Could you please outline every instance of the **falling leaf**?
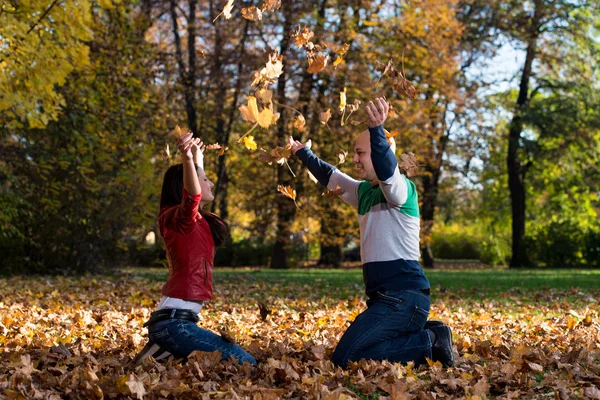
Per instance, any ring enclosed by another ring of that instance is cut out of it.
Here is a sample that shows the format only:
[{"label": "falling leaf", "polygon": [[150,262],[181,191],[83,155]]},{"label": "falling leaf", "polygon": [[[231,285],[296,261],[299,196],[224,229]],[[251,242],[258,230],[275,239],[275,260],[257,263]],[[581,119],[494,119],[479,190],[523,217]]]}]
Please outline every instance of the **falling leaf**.
[{"label": "falling leaf", "polygon": [[247,149],[251,150],[255,150],[257,149],[257,145],[254,140],[254,137],[250,135],[243,138],[243,143]]},{"label": "falling leaf", "polygon": [[265,11],[273,11],[278,10],[281,6],[281,0],[265,0],[264,4],[263,2],[262,10]]},{"label": "falling leaf", "polygon": [[344,87],[343,91],[340,92],[340,103],[339,108],[342,113],[345,109],[347,101],[346,94],[346,87]]},{"label": "falling leaf", "polygon": [[277,51],[271,52],[268,57],[268,60],[264,68],[254,73],[254,78],[251,86],[266,86],[275,83],[277,79],[283,72],[283,57],[279,55]]},{"label": "falling leaf", "polygon": [[204,50],[200,49],[196,49],[196,54],[200,55],[205,58],[206,56],[206,52]]},{"label": "falling leaf", "polygon": [[296,45],[299,49],[306,45],[309,41],[314,35],[314,32],[310,31],[305,25],[302,29],[299,24],[291,31],[290,36],[295,42]]},{"label": "falling leaf", "polygon": [[242,112],[244,121],[252,122],[256,123],[259,117],[258,109],[257,104],[256,98],[253,96],[248,96],[248,106],[240,106],[239,109]]},{"label": "falling leaf", "polygon": [[264,128],[268,128],[272,123],[278,119],[278,118],[279,117],[275,118],[272,108],[265,108],[259,113],[257,121],[260,126]]},{"label": "falling leaf", "polygon": [[405,175],[406,177],[410,178],[418,175],[419,170],[416,157],[413,153],[409,152],[410,153],[403,153],[400,157],[399,168],[401,173]]},{"label": "falling leaf", "polygon": [[410,81],[405,77],[404,73],[396,70],[393,64],[393,60],[391,59],[386,65],[376,60],[376,70],[382,72],[382,77],[387,76],[389,82],[394,90],[396,90],[410,99],[414,99],[418,93],[418,92]]},{"label": "falling leaf", "polygon": [[170,149],[169,144],[166,144],[165,148],[162,153],[162,156],[165,160],[169,160],[170,158]]},{"label": "falling leaf", "polygon": [[348,152],[342,150],[341,152],[337,154],[339,161],[340,162],[336,165],[342,164],[344,163],[348,154]]},{"label": "falling leaf", "polygon": [[353,103],[346,106],[347,111],[348,111],[351,113],[358,111],[360,107],[361,103],[361,101],[357,99],[355,99]]},{"label": "falling leaf", "polygon": [[255,93],[255,95],[258,101],[264,106],[271,105],[272,103],[272,98],[273,94],[272,90],[267,89],[263,88],[259,88]]},{"label": "falling leaf", "polygon": [[307,169],[308,178],[309,176],[310,180],[316,184],[319,183],[316,177],[308,170]]},{"label": "falling leaf", "polygon": [[268,316],[268,315],[272,313],[272,311],[264,302],[260,301],[257,302],[258,305],[261,318],[262,321],[265,321]]},{"label": "falling leaf", "polygon": [[333,64],[335,68],[336,67],[342,62],[344,57],[348,50],[349,50],[350,46],[349,44],[342,44],[335,52],[337,55],[336,59]]},{"label": "falling leaf", "polygon": [[253,21],[258,21],[262,20],[262,13],[261,9],[260,9],[255,6],[252,6],[247,8],[243,8],[241,11],[243,18]]},{"label": "falling leaf", "polygon": [[226,19],[230,19],[232,15],[231,12],[232,12],[234,0],[228,0],[222,11],[219,15],[217,15],[213,21],[213,24],[222,14],[225,18]]},{"label": "falling leaf", "polygon": [[171,131],[171,135],[175,137],[177,139],[181,138],[184,135],[190,131],[186,128],[185,127],[181,128],[178,126],[177,126]]},{"label": "falling leaf", "polygon": [[217,143],[213,144],[211,144],[206,146],[206,150],[220,150],[217,154],[218,156],[222,156],[229,148],[221,145]]},{"label": "falling leaf", "polygon": [[317,53],[310,57],[309,58],[309,66],[307,71],[312,74],[317,73],[321,71],[326,67],[329,57],[328,55],[321,53]]},{"label": "falling leaf", "polygon": [[328,122],[331,117],[331,113],[330,109],[327,109],[327,111],[319,113],[319,119],[322,124],[327,124]]},{"label": "falling leaf", "polygon": [[297,118],[294,123],[294,127],[300,132],[301,132],[305,131],[306,127],[306,121],[303,115],[299,114]]},{"label": "falling leaf", "polygon": [[395,111],[394,107],[390,104],[389,110],[388,113],[388,117],[391,119],[396,119],[398,117],[398,113]]},{"label": "falling leaf", "polygon": [[292,189],[288,184],[288,186],[278,185],[277,188],[278,192],[279,192],[285,196],[293,200],[296,205],[297,209],[298,207],[296,201],[296,190]]}]

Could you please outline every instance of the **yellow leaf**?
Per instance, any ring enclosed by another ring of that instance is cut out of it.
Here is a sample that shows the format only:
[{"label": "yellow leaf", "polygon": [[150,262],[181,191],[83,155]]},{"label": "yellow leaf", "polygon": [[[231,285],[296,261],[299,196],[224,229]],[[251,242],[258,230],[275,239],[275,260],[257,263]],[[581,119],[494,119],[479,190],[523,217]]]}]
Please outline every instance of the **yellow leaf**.
[{"label": "yellow leaf", "polygon": [[340,104],[339,108],[341,112],[342,111],[345,109],[347,100],[346,97],[346,89],[344,86],[344,90],[340,92]]},{"label": "yellow leaf", "polygon": [[306,126],[306,121],[303,115],[300,114],[297,118],[295,122],[294,121],[294,126],[297,130],[301,132],[305,131]]},{"label": "yellow leaf", "polygon": [[256,122],[258,122],[260,126],[264,128],[268,128],[273,122],[274,114],[273,115],[273,110],[269,108],[264,108],[259,114]]},{"label": "yellow leaf", "polygon": [[255,150],[257,149],[257,145],[254,140],[254,137],[250,135],[243,138],[243,142],[246,148],[250,150]]},{"label": "yellow leaf", "polygon": [[245,121],[256,123],[258,121],[259,115],[256,98],[253,96],[248,96],[248,105],[239,107],[239,109],[242,113]]}]

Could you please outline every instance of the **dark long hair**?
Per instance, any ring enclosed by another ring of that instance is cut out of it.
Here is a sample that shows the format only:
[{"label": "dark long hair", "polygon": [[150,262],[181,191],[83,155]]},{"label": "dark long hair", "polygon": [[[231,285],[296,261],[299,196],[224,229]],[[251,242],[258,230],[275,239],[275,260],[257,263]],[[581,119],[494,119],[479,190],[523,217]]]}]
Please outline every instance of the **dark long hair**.
[{"label": "dark long hair", "polygon": [[[161,192],[160,205],[161,210],[166,207],[170,207],[180,205],[182,201],[183,179],[183,164],[177,164],[170,167],[165,173]],[[215,246],[222,246],[229,235],[229,228],[228,224],[215,214],[203,210],[199,208],[199,212],[206,221],[210,227]]]}]

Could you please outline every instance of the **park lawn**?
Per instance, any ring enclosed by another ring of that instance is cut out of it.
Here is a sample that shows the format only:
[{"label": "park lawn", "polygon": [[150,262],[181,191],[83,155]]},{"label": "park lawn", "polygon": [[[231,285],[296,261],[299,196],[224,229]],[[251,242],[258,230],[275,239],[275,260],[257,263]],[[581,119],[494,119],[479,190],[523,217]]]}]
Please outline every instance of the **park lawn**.
[{"label": "park lawn", "polygon": [[[214,277],[214,299],[203,308],[201,325],[216,332],[223,328],[260,361],[258,368],[218,362],[208,354],[195,354],[187,364],[158,365],[151,359],[136,369],[128,363],[144,343],[146,330],[141,326],[157,303],[167,273],[166,269],[129,268],[106,275],[74,277],[22,277],[0,278],[0,398],[49,396],[84,398],[116,397],[235,398],[387,398],[448,398],[596,398],[600,392],[600,270],[426,270],[432,285],[431,319],[442,319],[452,326],[458,358],[456,368],[445,369],[435,364],[413,368],[385,362],[361,361],[345,372],[334,367],[327,359],[347,326],[365,307],[361,270],[294,269],[290,270],[249,269],[216,269]],[[258,301],[265,303],[270,314],[263,321],[257,305]]]}]

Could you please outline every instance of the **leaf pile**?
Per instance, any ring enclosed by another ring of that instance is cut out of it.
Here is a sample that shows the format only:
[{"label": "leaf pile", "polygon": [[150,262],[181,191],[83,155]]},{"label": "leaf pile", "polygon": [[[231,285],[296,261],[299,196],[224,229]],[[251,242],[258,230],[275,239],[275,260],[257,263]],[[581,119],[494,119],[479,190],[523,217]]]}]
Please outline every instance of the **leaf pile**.
[{"label": "leaf pile", "polygon": [[253,272],[237,272],[224,276],[216,274],[214,300],[202,309],[200,325],[215,332],[221,332],[245,348],[260,361],[257,367],[220,361],[219,353],[194,353],[185,365],[172,362],[160,365],[150,358],[138,367],[131,366],[131,360],[145,343],[146,329],[141,327],[159,300],[162,282],[124,274],[112,277],[9,278],[0,281],[0,399],[39,398],[57,399],[64,398],[131,398],[274,399],[281,398],[316,399],[455,399],[518,398],[541,399],[600,398],[600,326],[598,318],[598,290],[583,292],[550,289],[540,293],[515,289],[500,294],[480,293],[478,297],[465,290],[434,290],[431,318],[446,320],[453,328],[458,356],[456,368],[446,369],[435,363],[417,368],[386,362],[360,361],[344,372],[327,360],[347,325],[365,308],[361,283],[333,286],[325,280],[318,279],[310,283],[258,280]]}]

